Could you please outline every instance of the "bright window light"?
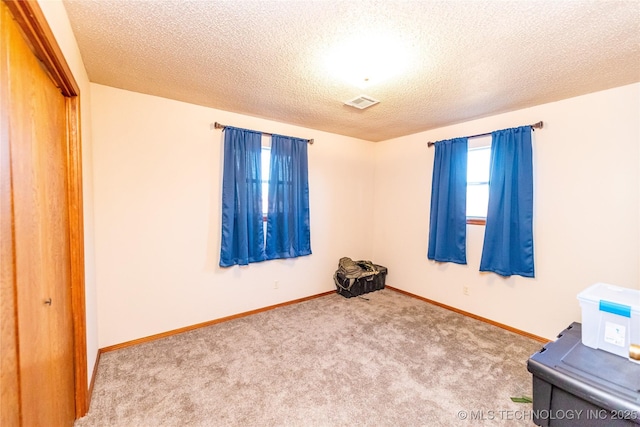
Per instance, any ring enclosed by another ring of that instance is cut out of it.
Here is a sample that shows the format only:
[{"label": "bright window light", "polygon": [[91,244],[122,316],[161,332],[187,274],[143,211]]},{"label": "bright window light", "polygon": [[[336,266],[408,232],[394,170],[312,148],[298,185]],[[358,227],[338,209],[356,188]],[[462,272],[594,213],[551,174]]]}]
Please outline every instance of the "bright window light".
[{"label": "bright window light", "polygon": [[266,217],[268,212],[268,199],[270,168],[270,147],[266,146],[262,146],[261,155],[261,170],[262,178],[261,176],[262,186],[262,208],[263,216]]},{"label": "bright window light", "polygon": [[485,147],[469,148],[468,152],[467,173],[467,199],[466,216],[472,218],[486,218],[488,204],[489,190],[489,179],[491,146],[483,146]]}]

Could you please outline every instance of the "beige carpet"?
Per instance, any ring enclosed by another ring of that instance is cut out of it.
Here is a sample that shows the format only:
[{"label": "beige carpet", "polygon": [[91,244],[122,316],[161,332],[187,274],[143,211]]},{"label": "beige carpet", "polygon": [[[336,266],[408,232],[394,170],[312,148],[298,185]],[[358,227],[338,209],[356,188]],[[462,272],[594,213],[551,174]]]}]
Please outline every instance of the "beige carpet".
[{"label": "beige carpet", "polygon": [[76,422],[75,427],[100,426],[390,426],[452,426],[533,425],[528,414],[532,404],[513,403],[509,397],[531,395],[531,377],[526,368],[527,358],[542,347],[538,342],[390,290],[386,289],[365,295],[370,301],[358,298],[347,299],[334,294],[124,349],[105,353],[101,356],[89,414]]}]

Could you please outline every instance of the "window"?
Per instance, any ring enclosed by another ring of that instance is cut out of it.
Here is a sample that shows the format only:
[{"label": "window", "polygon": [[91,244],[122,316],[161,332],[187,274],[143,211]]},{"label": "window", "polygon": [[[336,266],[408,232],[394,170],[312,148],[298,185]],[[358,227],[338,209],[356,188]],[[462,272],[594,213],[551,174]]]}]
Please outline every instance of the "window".
[{"label": "window", "polygon": [[474,140],[469,142],[467,164],[467,205],[466,209],[467,217],[467,223],[472,224],[484,225],[486,222],[486,217],[488,204],[489,186],[489,179],[491,148],[491,136],[474,138]]},{"label": "window", "polygon": [[265,145],[264,141],[261,150],[261,171],[262,193],[262,208],[263,220],[266,224],[268,209],[268,197],[269,187],[270,165],[270,160],[271,150],[269,145]]},{"label": "window", "polygon": [[[311,254],[310,239],[308,168],[307,148],[308,140],[271,134],[270,148],[264,150],[262,142],[263,133],[234,127],[225,127],[224,138],[224,155],[222,191],[222,214],[220,266],[245,265],[266,260],[297,257]],[[259,197],[264,189],[265,196]]]}]

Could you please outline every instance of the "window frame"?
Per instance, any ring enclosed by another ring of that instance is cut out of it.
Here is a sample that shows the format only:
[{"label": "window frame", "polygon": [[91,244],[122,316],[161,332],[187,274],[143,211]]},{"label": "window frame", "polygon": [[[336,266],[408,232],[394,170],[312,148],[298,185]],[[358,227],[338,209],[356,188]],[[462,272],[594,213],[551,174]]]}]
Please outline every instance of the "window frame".
[{"label": "window frame", "polygon": [[[491,135],[484,135],[479,137],[469,138],[467,151],[469,152],[473,150],[487,149],[491,150],[491,145],[492,139]],[[466,215],[466,223],[470,225],[479,225],[486,226],[486,216],[472,216]],[[467,179],[467,197],[468,195],[468,189],[469,185],[485,185],[489,186],[489,180],[485,181],[469,183]]]}]

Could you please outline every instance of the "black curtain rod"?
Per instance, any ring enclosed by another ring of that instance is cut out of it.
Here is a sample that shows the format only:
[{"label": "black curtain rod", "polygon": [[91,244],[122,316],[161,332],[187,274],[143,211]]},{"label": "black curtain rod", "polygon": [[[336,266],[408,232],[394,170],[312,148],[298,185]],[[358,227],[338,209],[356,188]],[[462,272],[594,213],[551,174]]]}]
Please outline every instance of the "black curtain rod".
[{"label": "black curtain rod", "polygon": [[[224,130],[227,125],[224,125],[217,122],[214,123],[214,128],[217,129],[222,129]],[[272,136],[272,133],[257,131],[258,132],[263,134],[264,135]],[[309,144],[313,144],[314,143],[314,139],[307,139],[307,140]],[[300,138],[303,139],[305,138]]]},{"label": "black curtain rod", "polygon": [[[543,127],[543,121],[541,121],[536,123],[529,125],[533,130],[538,129],[542,129]],[[491,135],[492,131],[487,133],[483,133],[470,136],[467,136],[467,138],[472,138],[484,136]],[[429,148],[430,147],[436,144],[435,142],[428,142],[427,144]]]}]

